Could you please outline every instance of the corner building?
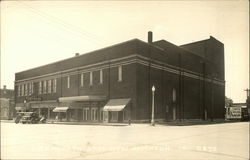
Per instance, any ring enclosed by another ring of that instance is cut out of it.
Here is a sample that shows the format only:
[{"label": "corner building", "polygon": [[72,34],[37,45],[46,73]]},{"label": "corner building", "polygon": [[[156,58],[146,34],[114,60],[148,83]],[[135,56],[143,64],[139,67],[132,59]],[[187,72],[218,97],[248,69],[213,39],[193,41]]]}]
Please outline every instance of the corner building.
[{"label": "corner building", "polygon": [[154,99],[154,116],[156,121],[180,120],[191,119],[220,119],[224,118],[224,103],[225,91],[224,68],[224,45],[213,37],[208,39],[180,46],[177,46],[164,40],[152,42],[152,32],[149,32],[148,43],[144,42],[138,39],[131,40],[92,52],[80,55],[78,54],[71,58],[24,71],[15,74],[15,101],[17,111],[25,111],[29,110],[37,111],[40,115],[44,115],[50,120],[68,121],[105,122],[127,122],[130,120],[133,122],[148,122],[151,120],[152,108],[152,86],[155,86]]}]

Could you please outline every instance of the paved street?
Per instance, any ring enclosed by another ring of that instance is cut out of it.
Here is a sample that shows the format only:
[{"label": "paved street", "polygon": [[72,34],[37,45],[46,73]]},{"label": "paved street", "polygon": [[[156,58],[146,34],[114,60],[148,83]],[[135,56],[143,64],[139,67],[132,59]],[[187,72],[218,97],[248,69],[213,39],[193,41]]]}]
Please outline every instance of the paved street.
[{"label": "paved street", "polygon": [[23,124],[7,123],[1,122],[1,159],[191,159],[212,159],[225,160],[248,159],[249,155],[249,122],[243,122],[205,125],[177,126],[168,126],[158,125],[154,127],[144,124],[133,124],[130,126],[109,126],[87,125],[73,125],[51,124]]}]

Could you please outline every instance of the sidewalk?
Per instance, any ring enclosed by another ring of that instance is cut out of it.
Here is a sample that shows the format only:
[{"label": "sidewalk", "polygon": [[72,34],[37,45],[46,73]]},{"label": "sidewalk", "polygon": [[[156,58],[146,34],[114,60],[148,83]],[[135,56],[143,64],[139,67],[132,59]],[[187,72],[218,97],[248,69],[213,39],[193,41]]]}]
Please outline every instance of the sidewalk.
[{"label": "sidewalk", "polygon": [[[213,121],[209,120],[203,121],[205,120],[190,120],[178,121],[180,120],[175,121],[157,122],[154,124],[157,126],[181,126],[198,125],[209,125],[223,123],[232,123],[239,122],[241,121],[232,120],[228,120],[218,119],[220,120],[215,120]],[[51,121],[49,120],[45,123],[48,124],[56,124],[73,125],[92,125],[109,126],[131,126],[127,123],[109,123],[91,122],[67,122]],[[12,120],[1,120],[1,123],[13,123],[16,121]],[[150,125],[150,123],[131,123],[131,125]]]},{"label": "sidewalk", "polygon": [[1,120],[0,119],[1,123],[3,122],[4,123],[14,123],[14,120]]},{"label": "sidewalk", "polygon": [[[64,124],[69,125],[95,125],[110,126],[129,126],[129,124],[127,123],[106,123],[90,122],[64,122],[50,121],[50,120],[45,123],[46,124],[62,124],[66,125]],[[1,120],[1,123],[15,123],[15,120]]]},{"label": "sidewalk", "polygon": [[61,122],[57,121],[59,122],[55,121],[48,121],[45,123],[50,124],[59,124],[74,125],[95,125],[110,126],[127,126],[130,124],[126,123],[108,123],[92,122]]}]

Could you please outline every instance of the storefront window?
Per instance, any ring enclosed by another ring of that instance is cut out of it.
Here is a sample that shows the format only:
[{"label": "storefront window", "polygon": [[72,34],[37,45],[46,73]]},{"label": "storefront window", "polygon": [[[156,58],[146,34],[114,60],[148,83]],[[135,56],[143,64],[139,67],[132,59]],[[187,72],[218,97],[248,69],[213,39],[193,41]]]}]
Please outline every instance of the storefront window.
[{"label": "storefront window", "polygon": [[118,121],[118,112],[114,111],[111,111],[111,121]]}]

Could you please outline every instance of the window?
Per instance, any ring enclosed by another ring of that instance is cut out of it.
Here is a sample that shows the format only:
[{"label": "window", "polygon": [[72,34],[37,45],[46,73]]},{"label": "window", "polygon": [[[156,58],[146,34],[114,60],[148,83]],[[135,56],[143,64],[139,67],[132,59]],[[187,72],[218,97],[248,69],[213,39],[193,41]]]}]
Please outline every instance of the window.
[{"label": "window", "polygon": [[39,89],[38,94],[42,94],[42,82],[40,80],[39,85]]},{"label": "window", "polygon": [[103,82],[103,70],[101,68],[100,73],[100,84],[104,83]]},{"label": "window", "polygon": [[83,108],[83,120],[86,121],[90,118],[88,118],[89,116],[89,108]]},{"label": "window", "polygon": [[176,102],[176,90],[177,89],[173,88],[173,102]]},{"label": "window", "polygon": [[111,111],[111,121],[117,121],[118,119],[118,112],[116,111]]},{"label": "window", "polygon": [[92,108],[91,111],[91,119],[92,121],[96,121],[98,119],[98,115],[97,108]]},{"label": "window", "polygon": [[21,94],[21,86],[19,84],[18,87],[17,96],[20,96]]},{"label": "window", "polygon": [[43,93],[46,94],[47,90],[47,83],[46,79],[43,83]]},{"label": "window", "polygon": [[28,85],[26,84],[24,84],[24,95],[25,97],[27,95],[27,91],[28,87],[27,89]]},{"label": "window", "polygon": [[34,88],[33,90],[34,86],[33,82],[31,82],[31,94],[35,93],[34,92]]},{"label": "window", "polygon": [[100,108],[99,116],[99,120],[102,121],[103,121],[103,108]]},{"label": "window", "polygon": [[48,93],[51,93],[51,80],[48,80]]},{"label": "window", "polygon": [[23,91],[22,96],[25,96],[25,84],[23,84],[22,93]]},{"label": "window", "polygon": [[83,78],[83,72],[81,75],[81,85],[83,88],[83,84],[84,78],[83,80],[84,76]]},{"label": "window", "polygon": [[22,95],[26,96],[27,90],[27,84],[24,84],[24,94]]},{"label": "window", "polygon": [[26,83],[26,96],[29,95],[29,83]]},{"label": "window", "polygon": [[118,69],[118,81],[122,81],[122,66],[119,66]]},{"label": "window", "polygon": [[68,76],[67,79],[67,88],[70,88],[70,76]]},{"label": "window", "polygon": [[32,85],[30,81],[29,86],[29,95],[31,95],[32,89]]},{"label": "window", "polygon": [[23,84],[22,87],[22,96],[25,96],[25,84]]},{"label": "window", "polygon": [[94,73],[90,72],[90,85],[93,85],[93,74]]},{"label": "window", "polygon": [[53,88],[53,92],[56,93],[57,85],[57,79],[54,79]]}]

